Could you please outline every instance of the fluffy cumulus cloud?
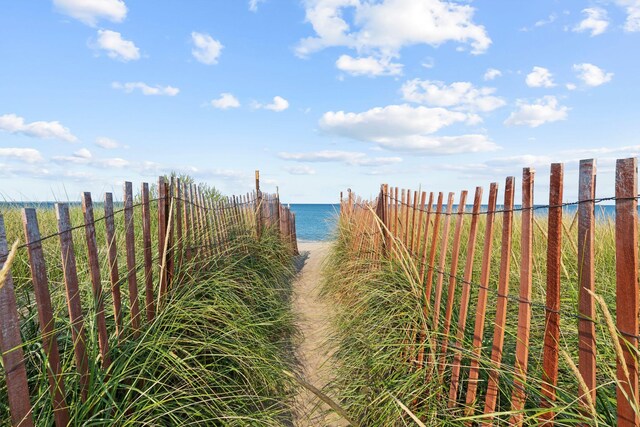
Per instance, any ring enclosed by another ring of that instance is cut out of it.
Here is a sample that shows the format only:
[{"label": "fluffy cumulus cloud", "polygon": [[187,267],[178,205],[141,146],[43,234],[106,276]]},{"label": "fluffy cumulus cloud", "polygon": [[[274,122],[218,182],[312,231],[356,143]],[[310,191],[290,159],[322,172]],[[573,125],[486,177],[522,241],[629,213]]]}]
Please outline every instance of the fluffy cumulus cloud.
[{"label": "fluffy cumulus cloud", "polygon": [[22,162],[31,163],[39,163],[44,161],[44,158],[38,150],[30,148],[0,148],[0,158],[5,159],[10,159],[17,160]]},{"label": "fluffy cumulus cloud", "polygon": [[112,82],[112,88],[124,91],[126,93],[131,93],[138,90],[145,96],[175,96],[179,93],[179,89],[171,86],[162,86],[158,85],[154,86],[151,86],[143,82],[128,82],[124,83],[116,82]]},{"label": "fluffy cumulus cloud", "polygon": [[123,39],[121,33],[110,30],[102,30],[98,30],[98,37],[94,48],[105,51],[108,57],[114,59],[126,62],[140,59],[140,52],[138,47],[131,41]]},{"label": "fluffy cumulus cloud", "polygon": [[493,95],[496,89],[487,87],[475,88],[471,82],[455,82],[448,85],[439,81],[434,81],[415,79],[407,82],[402,86],[401,91],[405,100],[412,102],[441,107],[453,108],[457,110],[487,112],[492,111],[505,105],[505,100]]},{"label": "fluffy cumulus cloud", "polygon": [[415,107],[405,104],[374,108],[361,113],[346,112],[342,111],[325,113],[319,123],[320,128],[326,133],[349,138],[366,142],[372,142],[383,148],[399,151],[410,151],[420,154],[451,154],[467,152],[476,152],[493,150],[498,147],[484,135],[434,136],[432,134],[448,126],[458,123],[468,123],[470,118],[475,116],[457,111],[453,111],[443,108],[429,108],[422,106]]},{"label": "fluffy cumulus cloud", "polygon": [[114,22],[122,22],[125,18],[127,14],[127,7],[123,0],[53,0],[54,5],[58,11],[91,26],[95,26],[100,19],[105,19]]},{"label": "fluffy cumulus cloud", "polygon": [[212,38],[209,34],[196,32],[192,32],[191,34],[193,46],[192,54],[196,60],[204,64],[210,65],[217,64],[222,50],[224,46],[219,41]]},{"label": "fluffy cumulus cloud", "polygon": [[606,10],[598,7],[589,8],[583,9],[582,12],[585,16],[583,20],[573,28],[573,31],[578,32],[589,32],[592,37],[604,33],[609,25],[608,15]]},{"label": "fluffy cumulus cloud", "polygon": [[257,102],[253,102],[252,107],[256,109],[264,109],[276,112],[281,112],[287,110],[289,107],[289,102],[284,98],[280,96],[275,96],[271,103],[266,104],[262,104]]},{"label": "fluffy cumulus cloud", "polygon": [[525,81],[528,87],[542,87],[549,88],[555,86],[553,79],[552,73],[547,69],[543,67],[534,66],[532,70],[526,77]]},{"label": "fluffy cumulus cloud", "polygon": [[316,170],[311,167],[307,165],[297,165],[293,166],[289,166],[284,168],[284,170],[293,175],[312,175],[316,174]]},{"label": "fluffy cumulus cloud", "polygon": [[617,5],[625,9],[627,16],[626,21],[624,27],[625,31],[630,32],[640,32],[640,0],[614,0]]},{"label": "fluffy cumulus cloud", "polygon": [[5,114],[0,117],[0,130],[15,134],[22,134],[27,136],[45,139],[57,139],[69,142],[75,142],[79,139],[72,134],[70,130],[57,121],[38,121],[27,123],[24,118],[14,114]]},{"label": "fluffy cumulus cloud", "polygon": [[377,58],[373,56],[361,57],[355,58],[346,54],[341,56],[340,56],[336,62],[336,67],[342,71],[355,76],[359,76],[363,75],[372,77],[377,76],[392,75],[398,75],[402,74],[403,65],[398,63],[393,63],[390,58]]},{"label": "fluffy cumulus cloud", "polygon": [[611,81],[613,77],[613,73],[605,71],[597,66],[589,63],[581,63],[573,66],[574,71],[578,72],[578,78],[586,85],[591,87],[595,87]]},{"label": "fluffy cumulus cloud", "polygon": [[490,81],[502,76],[502,72],[499,70],[494,68],[490,68],[488,69],[487,69],[483,77],[485,81]]},{"label": "fluffy cumulus cloud", "polygon": [[358,166],[382,166],[396,164],[402,162],[402,158],[398,157],[370,157],[365,153],[360,152],[323,150],[321,151],[298,153],[282,152],[277,155],[282,159],[290,161],[316,163],[325,162],[335,162]]},{"label": "fluffy cumulus cloud", "polygon": [[475,9],[469,5],[443,0],[383,0],[375,2],[363,0],[305,0],[306,20],[312,25],[315,35],[301,40],[296,49],[297,55],[304,56],[328,47],[342,46],[354,49],[360,52],[373,52],[382,57],[396,56],[403,47],[418,44],[437,46],[450,41],[470,45],[472,54],[484,53],[492,42],[484,27],[475,23],[473,19]]},{"label": "fluffy cumulus cloud", "polygon": [[106,137],[99,137],[95,139],[95,144],[102,148],[107,149],[115,149],[120,147],[121,145],[119,142],[113,139]]},{"label": "fluffy cumulus cloud", "polygon": [[232,108],[237,108],[241,105],[239,101],[233,94],[229,93],[222,93],[219,98],[215,99],[211,101],[211,105],[215,108],[224,110]]},{"label": "fluffy cumulus cloud", "polygon": [[518,109],[511,114],[504,123],[509,126],[522,126],[537,127],[547,123],[566,120],[568,115],[568,107],[560,105],[555,96],[546,96],[531,103],[521,100],[518,101]]}]

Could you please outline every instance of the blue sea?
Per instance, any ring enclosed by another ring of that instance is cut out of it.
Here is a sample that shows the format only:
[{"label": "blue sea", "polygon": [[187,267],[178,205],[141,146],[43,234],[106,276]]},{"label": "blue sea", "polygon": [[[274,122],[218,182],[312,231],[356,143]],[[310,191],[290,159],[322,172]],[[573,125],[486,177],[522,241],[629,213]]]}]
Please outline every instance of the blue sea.
[{"label": "blue sea", "polygon": [[296,214],[296,223],[297,239],[304,241],[323,241],[331,239],[335,228],[338,213],[340,208],[339,204],[290,204],[291,210]]}]

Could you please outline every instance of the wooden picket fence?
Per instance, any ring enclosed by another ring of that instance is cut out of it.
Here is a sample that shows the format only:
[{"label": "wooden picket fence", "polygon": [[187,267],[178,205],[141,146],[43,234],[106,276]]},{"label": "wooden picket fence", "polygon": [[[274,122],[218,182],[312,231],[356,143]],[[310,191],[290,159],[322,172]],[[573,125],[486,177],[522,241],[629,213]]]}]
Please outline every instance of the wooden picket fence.
[{"label": "wooden picket fence", "polygon": [[[203,193],[197,185],[183,182],[177,178],[159,177],[156,199],[150,199],[149,184],[142,183],[139,202],[135,204],[131,181],[124,184],[124,201],[121,209],[115,210],[112,193],[104,195],[104,216],[96,219],[91,193],[84,193],[82,199],[83,225],[71,224],[69,204],[55,203],[58,232],[47,236],[41,236],[36,209],[22,208],[22,219],[25,243],[18,248],[27,250],[33,291],[35,297],[42,343],[48,366],[42,367],[49,375],[49,386],[56,427],[68,426],[70,415],[65,396],[65,386],[56,336],[55,319],[47,273],[47,262],[43,250],[43,243],[51,239],[58,239],[69,317],[74,345],[75,365],[79,374],[82,400],[86,400],[90,379],[84,313],[80,298],[81,288],[89,285],[78,280],[78,269],[72,231],[84,228],[89,274],[95,308],[95,320],[102,368],[107,370],[110,364],[109,354],[110,339],[105,320],[104,291],[101,281],[97,225],[103,222],[113,305],[117,346],[126,338],[134,339],[139,336],[145,319],[148,324],[163,307],[169,289],[180,282],[181,267],[204,265],[214,255],[224,255],[240,232],[254,233],[259,239],[267,228],[275,228],[294,254],[298,253],[294,213],[280,203],[279,195],[263,194],[260,189],[258,172],[256,172],[256,192],[215,199]],[[7,385],[8,400],[12,424],[18,426],[33,426],[33,421],[20,327],[19,308],[9,267],[0,288],[0,344]],[[124,273],[128,287],[130,313],[124,314],[120,287],[123,282],[117,261],[123,249],[127,264]],[[0,267],[4,267],[9,253],[4,217],[0,213]],[[124,215],[125,248],[117,248],[115,219],[117,215]],[[136,233],[142,233],[143,263],[136,260]],[[141,209],[142,229],[134,230],[134,209]],[[157,248],[152,247],[152,228],[156,224]],[[139,301],[138,286],[144,286],[145,301]],[[157,214],[157,223],[150,218]],[[141,285],[139,274],[143,270]]]},{"label": "wooden picket fence", "polygon": [[[376,200],[363,200],[350,192],[341,202],[342,221],[349,225],[351,250],[375,263],[382,260],[410,258],[423,296],[423,327],[408,339],[417,351],[406,358],[415,369],[435,368],[448,385],[448,407],[466,417],[470,426],[474,418],[483,426],[495,423],[501,381],[510,381],[512,385],[507,410],[508,425],[523,425],[524,418],[529,423],[550,425],[554,423],[560,361],[567,356],[558,344],[571,333],[577,345],[578,394],[574,396],[585,420],[594,412],[597,388],[608,384],[598,384],[596,360],[596,307],[601,304],[594,272],[596,260],[595,246],[596,204],[608,201],[615,202],[615,253],[615,320],[614,344],[617,368],[616,377],[617,423],[621,426],[640,426],[638,406],[638,225],[637,158],[617,160],[615,178],[615,196],[596,198],[596,160],[581,160],[579,168],[578,202],[563,203],[564,164],[551,164],[548,205],[534,205],[534,169],[523,169],[521,206],[514,205],[515,177],[506,178],[503,206],[498,205],[498,183],[491,183],[486,208],[482,204],[483,188],[476,188],[471,211],[467,206],[467,191],[461,193],[454,213],[455,194],[413,192],[383,185]],[[546,282],[539,285],[546,288],[544,303],[533,301],[532,294],[534,227],[538,228],[546,249]],[[573,249],[577,257],[578,302],[575,306],[561,306],[563,276],[568,273],[562,257],[564,251]],[[509,295],[513,251],[512,234],[520,223],[518,296]],[[497,280],[490,281],[495,220],[500,214],[502,230]],[[508,309],[510,304],[517,304],[517,330],[515,348],[504,348]],[[574,236],[563,220],[563,213],[570,206],[576,209],[577,243],[567,237]],[[544,316],[544,331],[530,331],[533,309]],[[479,258],[475,255],[480,218],[484,215],[484,243]],[[530,355],[530,335],[535,332],[543,343],[539,353]],[[532,357],[540,368],[541,378],[527,377]],[[549,408],[529,417],[523,410],[528,402],[535,408]],[[537,210],[546,212],[546,231],[535,216]],[[561,316],[565,313],[575,322],[561,330]],[[486,319],[487,306],[495,303],[495,318]],[[460,274],[462,247],[466,253],[466,261]],[[513,367],[505,367],[503,362],[507,358],[514,361]],[[470,314],[475,325],[468,325],[470,307],[476,311]],[[485,334],[485,328],[491,331],[493,339]],[[478,299],[470,305],[472,294]],[[436,339],[427,341],[430,332]],[[521,215],[514,222],[514,213]]]}]

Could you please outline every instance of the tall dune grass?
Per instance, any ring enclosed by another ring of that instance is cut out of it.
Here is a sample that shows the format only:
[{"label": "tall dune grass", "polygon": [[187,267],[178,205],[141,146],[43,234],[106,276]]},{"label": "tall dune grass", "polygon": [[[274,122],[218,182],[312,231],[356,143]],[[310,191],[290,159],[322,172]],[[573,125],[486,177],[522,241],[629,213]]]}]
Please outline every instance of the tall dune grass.
[{"label": "tall dune grass", "polygon": [[[365,425],[415,425],[407,409],[427,425],[468,425],[488,420],[482,415],[489,369],[498,369],[500,382],[497,411],[490,416],[499,425],[506,423],[511,413],[511,395],[513,387],[518,308],[517,301],[509,300],[502,367],[495,367],[490,360],[493,336],[500,251],[501,217],[495,219],[488,305],[480,364],[480,379],[476,403],[471,411],[464,409],[467,373],[470,362],[478,287],[472,284],[469,314],[461,347],[462,358],[461,385],[456,408],[448,408],[452,353],[440,355],[440,344],[446,338],[454,342],[462,283],[457,283],[450,337],[443,336],[441,319],[438,329],[432,330],[431,297],[426,318],[423,312],[424,286],[419,276],[420,260],[411,254],[399,239],[395,241],[393,252],[385,255],[371,237],[380,232],[381,224],[363,226],[362,214],[356,212],[353,216],[343,215],[340,220],[335,243],[325,267],[323,293],[338,306],[334,339],[338,349],[335,355],[338,371],[332,386],[350,415]],[[597,398],[590,409],[581,407],[578,398],[583,392],[576,370],[578,357],[577,308],[578,293],[577,226],[573,215],[566,215],[563,254],[560,355],[558,397],[552,408],[556,413],[556,425],[616,425],[616,332],[603,314],[615,316],[615,232],[610,218],[598,221],[596,233],[596,292],[601,301],[596,319],[598,380]],[[548,409],[541,408],[541,387],[542,355],[545,321],[546,253],[546,217],[537,215],[534,236],[532,312],[528,378],[526,386],[527,399],[524,414],[525,425],[537,425],[537,415]],[[521,216],[514,216],[512,261],[510,276],[510,295],[518,296]],[[473,283],[478,284],[486,218],[481,216],[474,262]],[[461,277],[465,262],[469,219],[464,228],[457,276]],[[425,367],[416,370],[415,359],[421,348],[425,351]],[[415,340],[421,330],[427,331],[423,347]],[[448,275],[444,279],[443,302],[447,299]],[[444,374],[438,375],[438,362],[445,360]],[[450,244],[447,255],[447,274],[451,253]],[[364,232],[364,245],[357,249]]]},{"label": "tall dune grass", "polygon": [[[109,335],[111,366],[106,371],[101,368],[95,324],[95,312],[87,268],[84,233],[82,229],[73,232],[82,298],[91,380],[88,399],[83,402],[80,396],[79,376],[75,367],[70,325],[67,313],[57,237],[43,242],[66,389],[66,401],[70,408],[72,425],[175,425],[276,426],[290,423],[290,403],[295,390],[293,380],[283,372],[296,370],[291,350],[296,333],[290,306],[290,282],[294,273],[291,252],[279,237],[276,230],[266,229],[259,242],[248,227],[230,229],[230,247],[211,256],[201,254],[180,268],[166,302],[152,322],[146,322],[139,337],[132,336],[125,271],[123,219],[120,213],[116,216],[117,236],[125,330],[121,344],[117,343],[106,257],[103,223],[97,223],[100,263]],[[14,262],[12,269],[20,310],[22,332],[35,424],[53,425],[52,405],[48,387],[45,354],[42,347],[26,252],[22,248]],[[10,242],[23,235],[17,208],[3,211]],[[41,233],[45,236],[56,231],[55,213],[44,209],[38,211]],[[9,425],[6,383],[0,380],[0,425]],[[142,265],[141,214],[136,207],[135,216],[137,263]],[[141,268],[137,273],[141,312],[144,319],[144,289],[143,272]],[[74,207],[71,211],[73,225],[82,224],[80,208]],[[153,233],[153,247],[157,249],[157,233]],[[157,285],[157,267],[153,281]]]}]

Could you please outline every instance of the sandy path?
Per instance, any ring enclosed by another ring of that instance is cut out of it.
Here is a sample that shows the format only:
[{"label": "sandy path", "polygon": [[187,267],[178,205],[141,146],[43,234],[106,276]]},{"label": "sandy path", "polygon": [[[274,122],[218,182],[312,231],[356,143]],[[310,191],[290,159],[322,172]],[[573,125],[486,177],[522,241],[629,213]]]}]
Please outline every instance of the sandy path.
[{"label": "sandy path", "polygon": [[[298,244],[301,254],[308,254],[306,261],[294,284],[294,309],[298,318],[298,325],[303,336],[303,340],[297,351],[297,355],[303,367],[304,380],[321,390],[331,379],[331,364],[330,359],[332,351],[326,345],[329,334],[331,309],[319,296],[321,281],[321,267],[329,249],[329,244],[322,242],[306,242]],[[302,427],[343,426],[347,424],[331,411],[329,407],[308,390],[302,388],[297,400],[295,426]]]}]

